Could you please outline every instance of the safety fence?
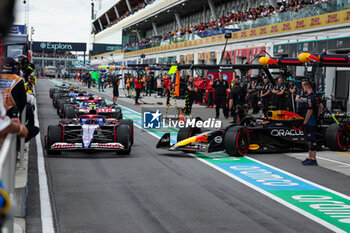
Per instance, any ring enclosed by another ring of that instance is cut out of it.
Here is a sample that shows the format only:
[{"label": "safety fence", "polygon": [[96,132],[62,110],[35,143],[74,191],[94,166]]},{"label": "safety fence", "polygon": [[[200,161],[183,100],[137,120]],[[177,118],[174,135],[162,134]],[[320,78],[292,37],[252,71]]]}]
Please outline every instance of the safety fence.
[{"label": "safety fence", "polygon": [[11,208],[11,201],[14,200],[15,182],[16,158],[17,158],[16,141],[17,138],[15,134],[8,134],[5,139],[1,148],[0,153],[0,219],[1,233],[7,233],[5,232],[12,233],[13,231],[13,215],[8,213]]}]

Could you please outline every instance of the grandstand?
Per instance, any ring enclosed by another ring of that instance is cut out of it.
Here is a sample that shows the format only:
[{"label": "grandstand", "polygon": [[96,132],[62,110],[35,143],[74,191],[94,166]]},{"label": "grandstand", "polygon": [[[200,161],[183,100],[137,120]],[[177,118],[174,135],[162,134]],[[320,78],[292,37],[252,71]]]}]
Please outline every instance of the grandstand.
[{"label": "grandstand", "polygon": [[96,15],[92,21],[92,43],[113,43],[122,45],[122,50],[92,56],[92,65],[106,65],[114,63],[123,64],[132,64],[144,62],[151,63],[169,63],[178,62],[200,64],[217,64],[221,59],[223,46],[225,42],[224,33],[230,32],[233,39],[229,39],[226,51],[223,55],[223,63],[240,63],[251,62],[256,55],[264,55],[265,51],[272,55],[278,53],[276,45],[284,44],[287,48],[289,56],[296,56],[302,43],[309,42],[319,43],[325,39],[342,37],[343,42],[334,47],[331,42],[326,45],[331,47],[314,46],[315,52],[321,52],[327,50],[337,53],[338,50],[343,52],[349,49],[348,43],[350,32],[347,28],[350,21],[349,2],[340,0],[297,0],[241,1],[223,0],[219,1],[207,0],[156,0],[152,1],[122,0],[117,0],[102,8]]}]

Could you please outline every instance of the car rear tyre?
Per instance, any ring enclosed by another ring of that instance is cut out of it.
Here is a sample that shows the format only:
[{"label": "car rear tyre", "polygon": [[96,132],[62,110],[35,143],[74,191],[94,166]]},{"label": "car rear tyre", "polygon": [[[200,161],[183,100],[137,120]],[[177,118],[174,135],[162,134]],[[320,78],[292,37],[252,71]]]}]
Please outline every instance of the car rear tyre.
[{"label": "car rear tyre", "polygon": [[57,100],[61,98],[61,94],[57,93],[54,93],[53,96],[52,101],[53,99],[53,105],[56,109],[57,107]]},{"label": "car rear tyre", "polygon": [[59,99],[57,102],[57,113],[61,119],[62,118],[64,117],[62,113],[63,113],[64,105],[66,104],[66,100],[64,99]]},{"label": "car rear tyre", "polygon": [[224,144],[227,155],[228,154],[231,156],[243,156],[247,154],[249,147],[249,134],[247,130],[244,127],[240,126],[234,126],[229,128],[228,128],[225,134],[224,139]]},{"label": "car rear tyre", "polygon": [[339,125],[335,123],[330,125],[327,129],[325,133],[325,143],[331,150],[336,151],[346,151],[350,149],[350,125]]},{"label": "car rear tyre", "polygon": [[121,119],[120,121],[119,119],[120,125],[128,125],[130,130],[130,142],[132,146],[134,143],[134,127],[133,120],[129,119]]},{"label": "car rear tyre", "polygon": [[63,136],[62,127],[58,125],[51,125],[49,126],[48,127],[46,141],[46,146],[48,150],[48,154],[51,155],[57,155],[61,154],[61,151],[53,151],[49,150],[53,144],[57,143],[58,142],[62,142]]},{"label": "car rear tyre", "polygon": [[67,103],[64,107],[64,118],[70,118],[68,119],[75,118],[75,109],[72,105],[68,104]]},{"label": "car rear tyre", "polygon": [[54,93],[56,89],[54,88],[50,88],[49,90],[49,94],[50,98],[52,98]]},{"label": "car rear tyre", "polygon": [[118,126],[116,130],[117,130],[116,135],[117,133],[117,142],[121,143],[126,149],[119,151],[117,151],[117,154],[125,155],[129,155],[131,151],[131,144],[130,140],[131,136],[130,133],[130,129],[128,125],[121,125],[119,126]]}]

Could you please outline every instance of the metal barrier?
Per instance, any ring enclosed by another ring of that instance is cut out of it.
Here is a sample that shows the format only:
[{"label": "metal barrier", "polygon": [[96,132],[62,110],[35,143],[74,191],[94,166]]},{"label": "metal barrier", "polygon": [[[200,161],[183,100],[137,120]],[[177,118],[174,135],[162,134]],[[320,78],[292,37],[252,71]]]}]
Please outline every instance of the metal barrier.
[{"label": "metal barrier", "polygon": [[[20,138],[20,166],[19,166],[21,170],[23,167],[24,152],[25,142],[25,138]],[[24,125],[26,125],[26,108],[28,107],[25,107],[22,112],[21,117],[21,123]]]},{"label": "metal barrier", "polygon": [[[12,202],[14,200],[15,182],[16,159],[17,156],[16,143],[17,138],[15,134],[8,134],[5,139],[1,148],[0,153],[0,180],[2,181],[4,188],[9,195]],[[11,233],[13,232],[13,226],[14,224],[13,219],[13,215],[7,217],[6,221],[1,229],[1,232],[4,233],[6,232]]]}]

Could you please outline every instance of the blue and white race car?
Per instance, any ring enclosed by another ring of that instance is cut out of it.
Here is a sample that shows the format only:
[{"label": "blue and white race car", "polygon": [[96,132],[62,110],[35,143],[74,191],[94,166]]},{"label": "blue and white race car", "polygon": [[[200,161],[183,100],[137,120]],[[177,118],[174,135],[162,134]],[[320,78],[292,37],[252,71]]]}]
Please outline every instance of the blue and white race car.
[{"label": "blue and white race car", "polygon": [[87,114],[71,120],[63,120],[58,123],[58,125],[52,125],[48,126],[47,133],[45,140],[46,147],[48,154],[59,154],[63,151],[92,151],[96,150],[109,151],[114,151],[118,154],[122,154],[126,155],[130,154],[134,138],[134,134],[133,121],[128,119],[118,120],[114,118],[105,118],[104,116],[93,114]]}]

